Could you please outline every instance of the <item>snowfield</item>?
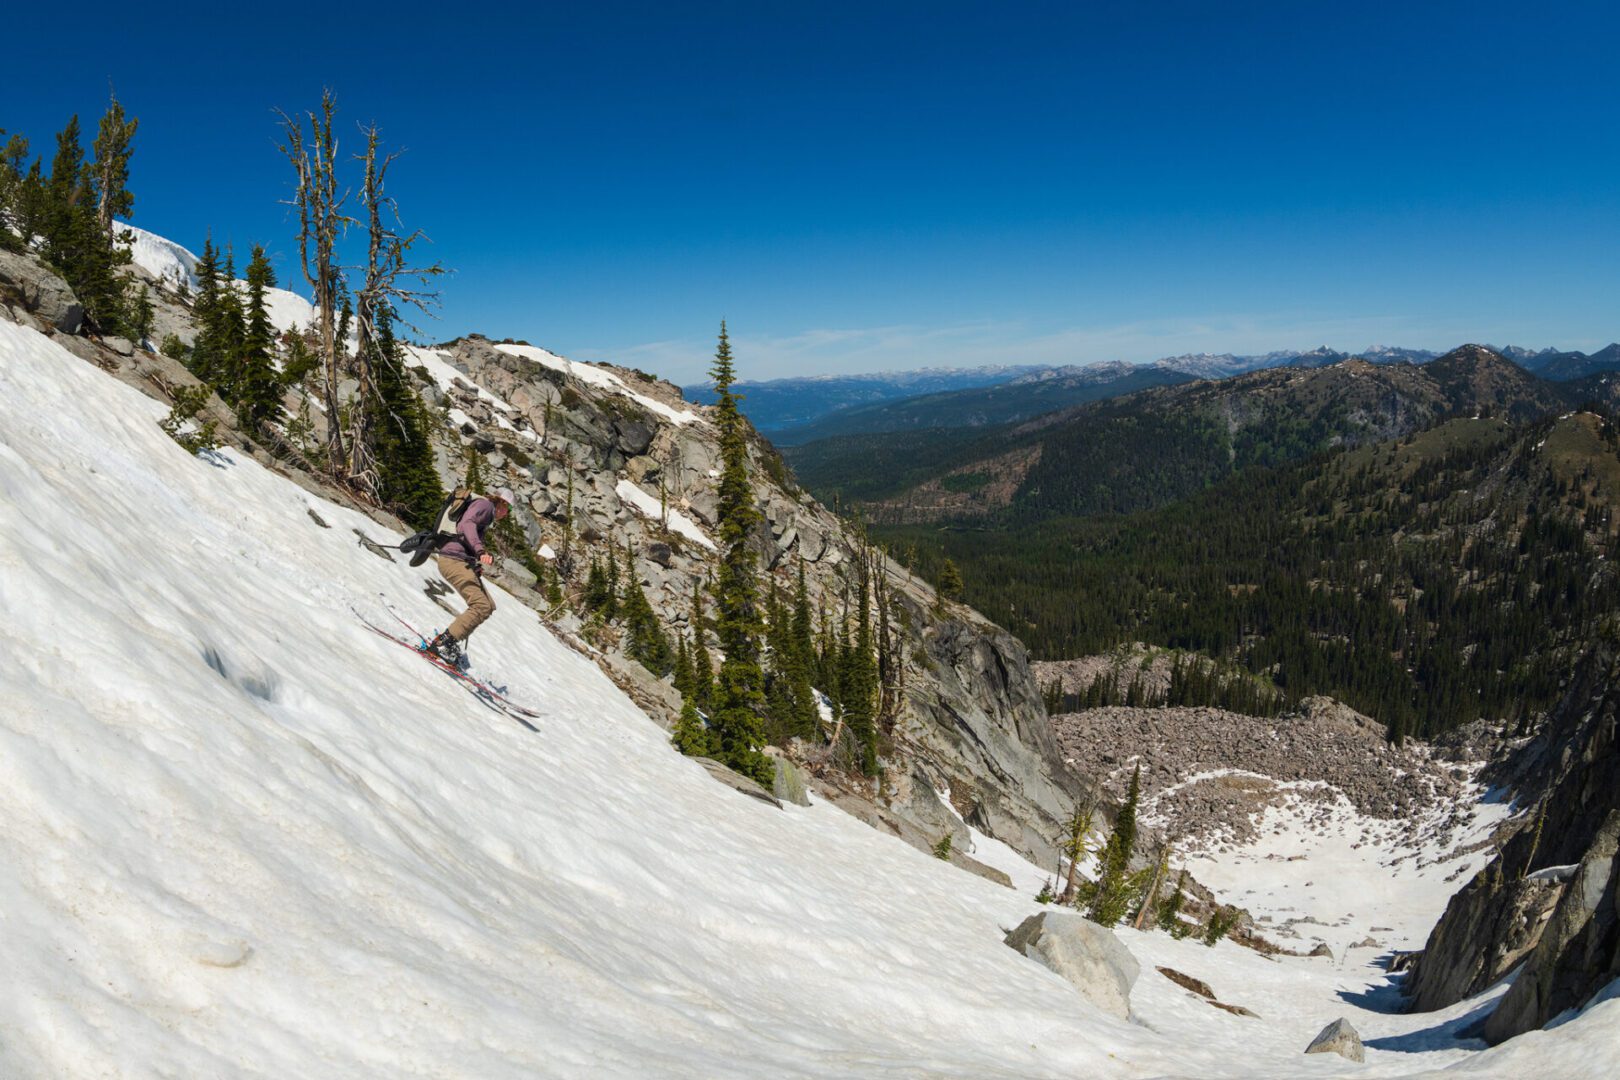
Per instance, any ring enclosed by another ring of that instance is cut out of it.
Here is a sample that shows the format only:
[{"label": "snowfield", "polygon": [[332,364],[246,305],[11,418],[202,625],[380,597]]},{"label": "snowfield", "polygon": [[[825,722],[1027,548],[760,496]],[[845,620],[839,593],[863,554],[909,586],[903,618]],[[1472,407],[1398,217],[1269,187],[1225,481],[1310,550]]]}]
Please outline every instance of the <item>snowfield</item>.
[{"label": "snowfield", "polygon": [[[1422,1075],[1448,1066],[1472,1076],[1609,1076],[1620,1057],[1620,999],[1491,1051],[1451,1036],[1482,1000],[1439,1014],[1393,1015],[1377,970],[1122,932],[1144,969],[1132,1000],[1141,1023],[1118,1022],[1085,1004],[1065,981],[1002,945],[1003,932],[1036,908],[1032,900],[935,861],[825,805],[780,811],[715,784],[589,662],[556,640],[530,611],[506,596],[471,648],[475,670],[546,714],[536,734],[487,709],[439,671],[360,625],[349,605],[385,620],[384,598],[418,627],[443,627],[448,617],[422,590],[433,575],[368,553],[355,534],[397,541],[369,519],[321,500],[232,450],[193,458],[157,429],[165,409],[31,331],[0,321],[0,944],[0,1077],[1257,1077]],[[1299,1052],[1325,1023],[1347,1015],[1369,1043],[1367,1066]],[[1186,971],[1262,1019],[1219,1012],[1152,971],[1160,963]]]},{"label": "snowfield", "polygon": [[[195,273],[197,256],[177,243],[122,221],[117,227],[131,234],[131,262],[152,274],[173,289],[182,287],[194,293],[198,287]],[[266,292],[266,312],[272,325],[283,333],[307,328],[314,321],[315,311],[311,302],[291,291],[281,288],[268,288]],[[237,278],[236,284],[245,299],[247,290],[246,281]],[[239,265],[246,266],[245,258]]]}]

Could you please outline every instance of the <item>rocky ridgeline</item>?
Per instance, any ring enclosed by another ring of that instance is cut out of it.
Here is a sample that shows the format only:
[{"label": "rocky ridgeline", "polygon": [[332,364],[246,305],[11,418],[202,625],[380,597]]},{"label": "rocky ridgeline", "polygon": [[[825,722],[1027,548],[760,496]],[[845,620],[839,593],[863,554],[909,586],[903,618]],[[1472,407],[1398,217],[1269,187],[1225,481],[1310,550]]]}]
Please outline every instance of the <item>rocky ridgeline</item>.
[{"label": "rocky ridgeline", "polygon": [[1326,829],[1343,797],[1365,818],[1389,823],[1398,840],[1412,844],[1453,834],[1472,822],[1466,799],[1471,769],[1414,742],[1398,749],[1388,742],[1381,725],[1328,698],[1311,698],[1295,711],[1275,719],[1256,718],[1207,707],[1132,708],[1108,707],[1057,716],[1052,721],[1065,760],[1080,773],[1102,775],[1109,795],[1122,797],[1136,763],[1142,763],[1143,819],[1182,847],[1252,841],[1267,807],[1289,805],[1307,822]]}]

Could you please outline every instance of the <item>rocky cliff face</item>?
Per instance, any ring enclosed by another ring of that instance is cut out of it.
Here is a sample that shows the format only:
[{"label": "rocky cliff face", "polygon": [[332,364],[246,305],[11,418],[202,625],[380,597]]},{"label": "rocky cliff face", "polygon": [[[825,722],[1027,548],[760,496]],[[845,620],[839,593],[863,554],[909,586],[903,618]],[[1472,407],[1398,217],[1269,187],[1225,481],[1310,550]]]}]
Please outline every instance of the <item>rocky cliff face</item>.
[{"label": "rocky cliff face", "polygon": [[1620,914],[1616,910],[1616,835],[1620,835],[1620,748],[1616,741],[1620,662],[1611,643],[1600,644],[1575,671],[1563,698],[1543,730],[1526,745],[1487,772],[1487,778],[1514,790],[1517,802],[1528,809],[1496,858],[1453,898],[1431,935],[1407,988],[1415,1011],[1442,1008],[1490,986],[1525,961],[1513,990],[1487,1022],[1486,1034],[1494,1041],[1540,1026],[1561,1011],[1581,1004],[1620,972]]},{"label": "rocky cliff face", "polygon": [[[685,403],[677,388],[630,369],[573,363],[534,347],[494,343],[474,337],[412,356],[427,401],[441,411],[441,467],[447,479],[461,474],[468,447],[483,453],[486,478],[513,487],[531,543],[548,546],[566,574],[576,575],[610,545],[626,549],[652,606],[670,629],[686,629],[694,583],[712,574],[720,452],[706,407]],[[932,587],[890,560],[879,559],[890,595],[889,620],[899,638],[901,702],[888,731],[882,782],[864,781],[826,765],[814,746],[787,748],[839,802],[916,844],[930,846],[948,832],[967,840],[958,816],[1050,866],[1061,819],[1071,808],[1073,781],[1060,760],[1024,649],[1011,635],[962,605],[941,604]],[[802,558],[813,606],[838,612],[864,552],[842,521],[797,487],[768,442],[751,444],[751,475],[763,520],[754,540],[762,572],[790,590]],[[622,663],[620,675],[643,684],[637,698],[671,716],[679,701],[633,664]],[[954,814],[935,794],[949,791]]]}]

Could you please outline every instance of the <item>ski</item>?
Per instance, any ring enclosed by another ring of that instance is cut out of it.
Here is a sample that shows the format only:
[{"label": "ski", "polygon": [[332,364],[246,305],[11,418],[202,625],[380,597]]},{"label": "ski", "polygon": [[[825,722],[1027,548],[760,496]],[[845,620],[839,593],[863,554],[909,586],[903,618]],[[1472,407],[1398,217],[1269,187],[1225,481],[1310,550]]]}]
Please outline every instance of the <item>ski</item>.
[{"label": "ski", "polygon": [[356,610],[354,614],[369,630],[415,653],[453,679],[483,704],[513,719],[533,732],[540,730],[529,721],[541,719],[543,714],[519,705],[485,683],[457,669],[426,649],[426,640],[412,628],[405,624],[419,640],[417,645],[377,626]]}]

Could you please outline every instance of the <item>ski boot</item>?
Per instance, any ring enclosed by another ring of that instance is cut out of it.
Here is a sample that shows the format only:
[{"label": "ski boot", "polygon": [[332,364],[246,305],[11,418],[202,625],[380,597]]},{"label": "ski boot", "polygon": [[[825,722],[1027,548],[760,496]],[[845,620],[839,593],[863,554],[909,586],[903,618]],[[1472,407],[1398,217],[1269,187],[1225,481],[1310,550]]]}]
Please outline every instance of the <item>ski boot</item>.
[{"label": "ski boot", "polygon": [[426,644],[424,650],[459,671],[467,671],[468,661],[460,642],[447,632],[442,632]]}]

